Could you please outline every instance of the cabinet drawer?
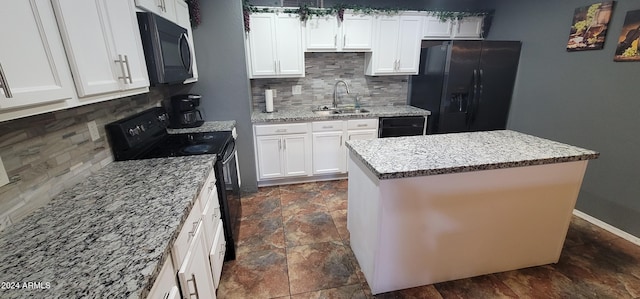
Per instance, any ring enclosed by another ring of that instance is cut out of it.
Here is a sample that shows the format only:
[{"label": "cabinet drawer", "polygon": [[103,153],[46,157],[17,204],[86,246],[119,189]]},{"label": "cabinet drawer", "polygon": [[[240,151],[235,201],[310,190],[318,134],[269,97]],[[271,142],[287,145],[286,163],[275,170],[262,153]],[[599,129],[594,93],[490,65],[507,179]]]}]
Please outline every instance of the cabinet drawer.
[{"label": "cabinet drawer", "polygon": [[343,129],[343,126],[344,122],[342,121],[322,121],[320,122],[313,122],[312,124],[312,128],[313,132],[332,131],[338,131]]},{"label": "cabinet drawer", "polygon": [[361,129],[376,129],[378,124],[378,119],[355,119],[351,120],[348,120],[347,123],[348,130]]},{"label": "cabinet drawer", "polygon": [[203,214],[204,233],[204,237],[206,244],[206,250],[209,251],[214,241],[214,237],[218,223],[221,218],[221,212],[218,198],[217,189],[214,188],[207,200]]},{"label": "cabinet drawer", "polygon": [[202,219],[202,212],[199,208],[201,204],[199,198],[194,205],[191,212],[184,223],[173,246],[172,251],[172,258],[176,269],[180,267],[184,260],[188,250],[197,228],[200,226]]},{"label": "cabinet drawer", "polygon": [[208,204],[208,201],[212,192],[216,191],[216,184],[215,186],[216,181],[215,172],[213,168],[212,168],[210,173],[203,186],[199,194],[199,201],[201,205],[200,208],[201,211],[204,211],[205,206]]},{"label": "cabinet drawer", "polygon": [[297,124],[289,124],[267,125],[255,125],[255,133],[257,136],[262,135],[279,135],[286,134],[303,133],[307,133],[308,128],[306,123],[299,123]]}]

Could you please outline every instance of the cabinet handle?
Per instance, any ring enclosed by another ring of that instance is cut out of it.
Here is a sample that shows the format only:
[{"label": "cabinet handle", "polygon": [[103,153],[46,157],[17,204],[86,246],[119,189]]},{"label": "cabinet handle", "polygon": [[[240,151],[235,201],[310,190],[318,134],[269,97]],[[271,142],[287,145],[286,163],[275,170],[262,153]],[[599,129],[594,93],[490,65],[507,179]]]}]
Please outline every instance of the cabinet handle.
[{"label": "cabinet handle", "polygon": [[221,244],[220,248],[221,246],[219,253],[221,257],[224,255],[226,246],[226,243],[221,243]]},{"label": "cabinet handle", "polygon": [[0,65],[0,88],[2,88],[6,97],[8,98],[12,98],[13,96],[7,81],[6,77],[1,64]]},{"label": "cabinet handle", "polygon": [[131,80],[130,76],[127,76],[127,69],[129,69],[128,65],[127,56],[128,55],[124,55],[124,60],[122,55],[119,54],[117,60],[114,60],[114,62],[119,63],[121,68],[122,76],[119,76],[118,79],[123,79],[125,84],[127,83],[127,79]]},{"label": "cabinet handle", "polygon": [[274,72],[278,73],[277,72],[277,62],[278,61],[274,60]]},{"label": "cabinet handle", "polygon": [[212,214],[212,218],[214,222],[220,218],[220,212],[219,214],[220,209],[221,208],[217,207],[215,208],[214,209],[214,213]]},{"label": "cabinet handle", "polygon": [[367,127],[367,124],[358,124],[357,127]]},{"label": "cabinet handle", "polygon": [[[132,78],[128,56],[126,55],[124,55],[124,62],[126,66],[128,76],[129,84],[131,84],[133,83]],[[126,82],[126,79],[125,80]]]},{"label": "cabinet handle", "polygon": [[340,146],[344,145],[343,144],[343,136],[340,136]]},{"label": "cabinet handle", "polygon": [[281,73],[281,64],[279,60],[278,61],[278,73]]},{"label": "cabinet handle", "polygon": [[277,129],[276,132],[278,133],[282,133],[287,132],[287,129]]},{"label": "cabinet handle", "polygon": [[283,143],[283,150],[286,150],[286,140],[284,140]]},{"label": "cabinet handle", "polygon": [[282,142],[281,138],[279,141],[278,139],[279,150],[281,150],[282,149],[281,140]]},{"label": "cabinet handle", "polygon": [[195,236],[195,233],[199,223],[201,219],[198,219],[198,221],[193,222],[192,230],[188,233],[189,237],[189,240]]},{"label": "cabinet handle", "polygon": [[325,129],[329,129],[334,127],[332,126],[324,126],[321,128]]},{"label": "cabinet handle", "polygon": [[163,297],[163,299],[168,299],[170,294],[169,292],[166,292]]},{"label": "cabinet handle", "polygon": [[159,10],[163,10],[163,0],[158,0],[158,4],[157,6],[161,9]]},{"label": "cabinet handle", "polygon": [[335,34],[334,37],[334,47],[337,47],[337,34]]},{"label": "cabinet handle", "polygon": [[193,293],[189,293],[189,298],[193,295],[195,295],[197,299],[199,299],[198,289],[197,286],[195,274],[192,273],[192,278],[187,280],[187,284],[191,281],[193,282],[194,290],[194,292]]}]

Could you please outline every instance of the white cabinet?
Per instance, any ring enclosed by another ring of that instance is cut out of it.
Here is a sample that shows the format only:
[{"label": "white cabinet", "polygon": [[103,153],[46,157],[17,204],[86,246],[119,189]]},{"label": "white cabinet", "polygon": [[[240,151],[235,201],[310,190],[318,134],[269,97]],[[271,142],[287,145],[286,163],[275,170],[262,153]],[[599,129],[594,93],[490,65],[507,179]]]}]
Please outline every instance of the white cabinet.
[{"label": "white cabinet", "polygon": [[302,29],[299,19],[296,15],[269,13],[256,13],[250,15],[250,24],[251,30],[246,37],[247,60],[250,78],[295,77],[304,77],[304,54],[302,40]]},{"label": "white cabinet", "polygon": [[[355,119],[347,121],[347,127],[346,140],[366,140],[373,139],[377,138],[378,134],[378,119]],[[346,161],[348,161],[348,150],[345,149],[344,156]],[[349,163],[345,162],[345,171],[348,171],[348,164]]]},{"label": "white cabinet", "polygon": [[183,298],[192,298],[193,295],[197,298],[205,298],[216,299],[216,290],[213,282],[213,278],[209,263],[205,262],[208,258],[204,236],[204,229],[201,221],[197,227],[193,235],[193,239],[190,245],[188,253],[178,272],[178,278]]},{"label": "white cabinet", "polygon": [[213,276],[213,280],[214,286],[217,289],[219,285],[225,253],[226,253],[226,242],[223,230],[222,220],[218,220],[217,230],[214,232],[214,236],[212,246],[210,250],[209,256],[211,271]]},{"label": "white cabinet", "polygon": [[342,22],[339,21],[336,16],[328,16],[318,17],[310,19],[305,22],[305,29],[306,51],[328,51],[332,52],[351,51],[370,51],[372,46],[373,17],[369,16],[344,13]]},{"label": "white cabinet", "polygon": [[[90,1],[54,0],[53,4],[69,61],[76,85],[77,92],[80,97],[148,87],[149,81],[136,16],[132,2],[125,0],[104,0]],[[147,92],[148,88],[140,91]]]},{"label": "white cabinet", "polygon": [[177,298],[180,297],[171,297],[172,293],[179,296],[179,291],[177,285],[176,276],[176,272],[173,267],[171,257],[165,261],[156,280],[147,297],[149,299]]},{"label": "white cabinet", "polygon": [[340,173],[345,172],[345,166],[346,162],[345,157],[343,121],[323,121],[312,123],[312,141],[313,147],[312,151],[313,163],[313,174],[316,175],[336,173]]},{"label": "white cabinet", "polygon": [[[196,61],[195,50],[191,25],[190,20],[189,8],[186,2],[182,0],[173,0],[175,3],[176,19],[176,23],[187,30],[188,37],[188,41],[191,53],[192,59],[192,78],[187,79],[184,83],[190,83],[198,81],[198,71]],[[172,0],[164,0],[168,2]]]},{"label": "white cabinet", "polygon": [[258,180],[281,178],[295,176],[303,176],[311,174],[311,144],[308,127],[306,123],[294,124],[260,125],[254,126],[254,131],[256,138],[256,157],[258,172]]},{"label": "white cabinet", "polygon": [[72,79],[52,8],[50,2],[45,0],[13,0],[4,1],[0,10],[0,34],[3,38],[3,43],[0,47],[0,109],[7,109],[66,100],[71,99],[74,95]]},{"label": "white cabinet", "polygon": [[382,75],[400,75],[417,74],[419,66],[421,37],[422,31],[422,23],[423,17],[410,15],[401,15],[399,16],[381,16],[375,19],[375,33],[374,46],[372,52],[365,55],[366,69],[364,74],[373,76]]},{"label": "white cabinet", "polygon": [[181,0],[135,0],[135,5],[140,8],[147,11],[151,12],[164,18],[175,23],[176,23],[176,5],[179,5],[178,2],[185,2]]},{"label": "white cabinet", "polygon": [[467,39],[471,38],[480,39],[482,34],[483,17],[466,17],[459,20],[448,20],[444,21],[435,16],[426,16],[424,19],[422,39],[438,39],[461,38]]}]

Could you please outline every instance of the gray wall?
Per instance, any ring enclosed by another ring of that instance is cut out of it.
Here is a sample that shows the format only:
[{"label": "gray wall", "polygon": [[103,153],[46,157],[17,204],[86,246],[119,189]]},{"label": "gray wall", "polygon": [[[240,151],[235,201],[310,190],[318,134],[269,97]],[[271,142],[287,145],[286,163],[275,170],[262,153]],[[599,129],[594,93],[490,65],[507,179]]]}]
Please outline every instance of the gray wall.
[{"label": "gray wall", "polygon": [[568,53],[565,49],[575,8],[592,4],[592,0],[539,1],[509,0],[496,0],[495,5],[496,13],[489,38],[523,40],[523,46],[508,126],[512,129],[599,151],[601,155],[599,160],[590,161],[577,204],[577,209],[634,235],[640,236],[640,184],[640,137],[640,103],[638,95],[638,73],[640,62],[614,62],[613,58],[616,45],[627,11],[640,9],[640,1],[616,1],[604,49],[600,50]]},{"label": "gray wall", "polygon": [[248,191],[257,191],[255,163],[252,134],[252,128],[250,119],[251,105],[249,81],[247,76],[244,45],[243,20],[241,1],[226,1],[200,1],[201,17],[201,24],[193,30],[195,48],[199,74],[199,80],[190,91],[204,96],[201,104],[205,120],[236,120],[237,124],[238,137],[237,144],[241,177],[243,188]]}]

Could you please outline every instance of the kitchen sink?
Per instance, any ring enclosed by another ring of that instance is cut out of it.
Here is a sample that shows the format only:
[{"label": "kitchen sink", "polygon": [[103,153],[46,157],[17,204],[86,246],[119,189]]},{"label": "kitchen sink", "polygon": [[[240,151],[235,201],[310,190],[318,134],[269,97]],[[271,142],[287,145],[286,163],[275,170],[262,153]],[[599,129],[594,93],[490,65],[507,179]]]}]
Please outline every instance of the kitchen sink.
[{"label": "kitchen sink", "polygon": [[319,115],[326,115],[347,114],[360,114],[369,113],[370,111],[366,109],[360,108],[330,108],[325,106],[323,107],[319,107],[316,109],[311,110],[316,114]]}]

